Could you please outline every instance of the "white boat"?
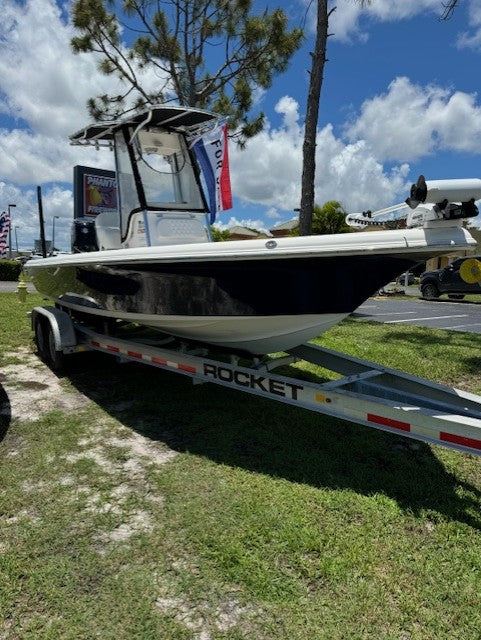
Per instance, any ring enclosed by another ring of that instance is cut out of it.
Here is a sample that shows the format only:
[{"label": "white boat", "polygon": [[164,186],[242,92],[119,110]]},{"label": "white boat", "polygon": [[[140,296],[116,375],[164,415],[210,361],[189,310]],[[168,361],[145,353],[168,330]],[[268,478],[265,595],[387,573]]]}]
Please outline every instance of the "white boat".
[{"label": "white boat", "polygon": [[[469,250],[477,245],[456,214],[459,210],[438,202],[422,227],[389,231],[369,231],[341,234],[212,243],[205,218],[208,211],[199,170],[188,140],[217,123],[216,115],[196,109],[160,106],[116,122],[93,124],[70,138],[75,144],[113,147],[115,153],[119,203],[117,215],[101,213],[94,220],[98,249],[28,261],[26,268],[38,290],[72,315],[119,319],[153,327],[167,334],[226,348],[260,354],[286,350],[321,334],[355,310],[360,304],[394,278],[433,256]],[[481,181],[474,180],[453,191],[464,202],[472,205],[468,213],[473,216],[474,199],[481,197]],[[450,192],[449,181],[442,181],[443,197]]]}]

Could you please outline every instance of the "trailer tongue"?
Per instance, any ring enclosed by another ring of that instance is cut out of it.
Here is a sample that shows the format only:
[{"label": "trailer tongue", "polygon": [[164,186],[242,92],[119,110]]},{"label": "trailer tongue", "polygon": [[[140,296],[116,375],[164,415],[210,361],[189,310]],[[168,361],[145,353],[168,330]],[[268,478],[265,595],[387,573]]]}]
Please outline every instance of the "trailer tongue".
[{"label": "trailer tongue", "polygon": [[[55,307],[37,307],[32,310],[31,321],[35,333],[38,352],[53,368],[60,368],[65,357],[78,352],[88,350],[98,351],[117,356],[120,360],[139,362],[192,377],[194,383],[212,383],[238,390],[418,440],[480,455],[481,451],[481,397],[348,355],[310,344],[303,344],[289,350],[288,356],[260,361],[254,358],[249,366],[241,366],[237,354],[226,354],[227,362],[209,355],[208,349],[188,346],[168,337],[154,341],[137,338],[125,339],[125,335],[113,335],[96,331],[88,325],[74,322],[67,313]],[[314,383],[273,373],[276,368],[299,360],[304,360],[340,375],[340,379],[322,383]]]}]

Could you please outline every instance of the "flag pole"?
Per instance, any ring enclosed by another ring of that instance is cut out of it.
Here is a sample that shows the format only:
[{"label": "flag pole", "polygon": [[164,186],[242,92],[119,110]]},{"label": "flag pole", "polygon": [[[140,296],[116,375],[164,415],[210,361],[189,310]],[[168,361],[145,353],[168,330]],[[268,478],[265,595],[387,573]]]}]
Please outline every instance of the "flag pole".
[{"label": "flag pole", "polygon": [[45,259],[47,256],[45,237],[44,221],[43,214],[42,198],[41,191],[41,187],[37,185],[37,193],[38,207],[39,217],[40,235],[42,255]]}]

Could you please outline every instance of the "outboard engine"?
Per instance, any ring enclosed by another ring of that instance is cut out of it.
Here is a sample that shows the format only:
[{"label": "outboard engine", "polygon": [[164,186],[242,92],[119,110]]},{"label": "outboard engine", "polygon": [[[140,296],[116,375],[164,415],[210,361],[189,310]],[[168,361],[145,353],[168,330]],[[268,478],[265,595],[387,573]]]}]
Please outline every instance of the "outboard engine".
[{"label": "outboard engine", "polygon": [[73,253],[84,252],[98,251],[98,246],[95,225],[95,219],[86,218],[84,217],[78,217],[73,220],[71,234],[71,249]]}]

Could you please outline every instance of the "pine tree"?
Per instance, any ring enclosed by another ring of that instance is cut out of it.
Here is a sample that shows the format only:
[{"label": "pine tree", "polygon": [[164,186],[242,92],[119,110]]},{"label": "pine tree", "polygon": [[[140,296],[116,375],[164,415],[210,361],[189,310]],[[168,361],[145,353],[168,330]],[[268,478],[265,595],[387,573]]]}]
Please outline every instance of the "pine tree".
[{"label": "pine tree", "polygon": [[[87,106],[95,120],[113,119],[128,111],[149,105],[170,102],[182,105],[208,109],[230,117],[230,128],[238,130],[241,144],[261,130],[264,123],[264,113],[249,118],[255,88],[268,89],[274,77],[285,70],[291,57],[301,44],[302,32],[296,28],[289,30],[287,16],[280,8],[254,15],[251,0],[166,0],[162,3],[152,0],[123,0],[117,4],[107,0],[75,0],[73,7],[73,23],[79,34],[70,41],[74,52],[95,52],[100,55],[100,69],[106,74],[116,74],[126,89],[119,95],[103,95],[90,98]],[[153,92],[148,92],[140,80],[139,71],[152,71],[159,76],[159,87]]]}]

